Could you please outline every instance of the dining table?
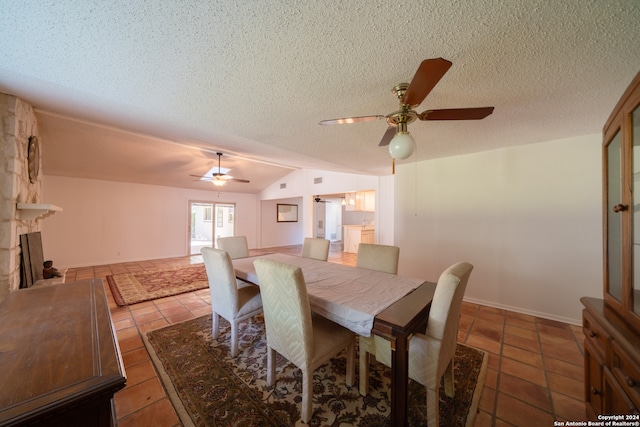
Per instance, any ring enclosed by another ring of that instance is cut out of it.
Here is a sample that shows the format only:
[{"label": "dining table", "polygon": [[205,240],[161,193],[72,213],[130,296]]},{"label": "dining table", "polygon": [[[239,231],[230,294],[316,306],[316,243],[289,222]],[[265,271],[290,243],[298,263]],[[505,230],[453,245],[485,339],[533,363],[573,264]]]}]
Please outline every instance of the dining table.
[{"label": "dining table", "polygon": [[408,409],[408,343],[414,333],[425,331],[436,284],[425,280],[292,255],[274,253],[232,260],[237,278],[259,286],[259,281],[253,264],[256,259],[265,258],[300,267],[305,280],[311,310],[341,325],[362,336],[378,335],[390,341],[392,350],[391,371],[390,412],[392,426],[406,426]]}]

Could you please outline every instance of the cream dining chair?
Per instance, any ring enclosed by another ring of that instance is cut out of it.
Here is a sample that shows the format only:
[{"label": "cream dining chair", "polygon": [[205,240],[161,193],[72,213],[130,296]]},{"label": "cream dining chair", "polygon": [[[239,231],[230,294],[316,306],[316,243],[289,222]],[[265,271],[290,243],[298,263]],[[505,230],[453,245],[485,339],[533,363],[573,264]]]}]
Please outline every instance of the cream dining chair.
[{"label": "cream dining chair", "polygon": [[246,236],[232,236],[228,237],[221,237],[217,239],[217,248],[223,250],[229,253],[231,259],[244,258],[249,256],[248,246]]},{"label": "cream dining chair", "polygon": [[311,313],[305,282],[301,268],[266,259],[258,259],[254,263],[263,298],[267,345],[267,386],[274,385],[276,351],[298,367],[302,372],[302,421],[308,424],[312,415],[313,372],[346,348],[346,384],[352,387],[354,378],[355,334],[347,329],[321,316]]},{"label": "cream dining chair", "polygon": [[323,261],[327,261],[330,246],[330,242],[328,239],[320,238],[305,238],[303,242],[302,252],[301,256],[305,258],[310,258]]},{"label": "cream dining chair", "polygon": [[231,334],[230,353],[232,357],[236,356],[238,349],[238,323],[263,311],[261,294],[259,288],[253,285],[240,287],[236,278],[234,269],[229,254],[222,250],[206,247],[201,250],[208,278],[211,297],[212,315],[212,337],[217,340],[219,333],[219,315],[231,323]]},{"label": "cream dining chair", "polygon": [[397,274],[399,255],[399,247],[386,245],[360,243],[358,247],[356,262],[356,267],[379,271],[393,274]]},{"label": "cream dining chair", "polygon": [[[454,397],[454,355],[456,350],[458,329],[462,300],[473,266],[466,262],[460,262],[451,266],[440,275],[432,301],[426,330],[424,334],[416,333],[409,341],[409,377],[413,379],[426,387],[427,403],[427,417],[428,425],[434,427],[439,426],[439,388],[441,380],[444,376],[445,394],[450,397]],[[389,342],[383,338],[374,336],[376,360],[390,367],[391,363],[391,347]],[[368,364],[363,372],[361,365],[360,375],[368,376]],[[360,389],[361,394],[366,395],[368,391]]]},{"label": "cream dining chair", "polygon": [[[399,257],[399,247],[386,245],[359,243],[356,261],[356,267],[383,272],[391,274],[397,274]],[[373,336],[368,337],[358,336],[359,354],[360,390],[363,395],[367,395],[368,385],[368,375],[362,374],[368,371],[369,359],[369,355],[375,355],[375,348]]]}]

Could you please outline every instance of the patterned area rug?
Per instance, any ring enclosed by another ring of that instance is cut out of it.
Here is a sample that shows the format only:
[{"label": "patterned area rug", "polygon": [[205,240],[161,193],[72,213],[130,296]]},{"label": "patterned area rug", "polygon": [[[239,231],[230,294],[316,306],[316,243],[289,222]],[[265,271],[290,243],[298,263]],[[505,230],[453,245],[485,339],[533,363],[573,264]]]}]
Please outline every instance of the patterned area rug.
[{"label": "patterned area rug", "polygon": [[[211,338],[211,315],[149,332],[145,337],[145,344],[183,424],[189,426],[306,426],[300,419],[301,385],[301,371],[278,354],[275,387],[266,387],[266,344],[262,314],[241,323],[239,330],[239,356],[232,359],[229,354],[229,323],[221,319],[221,334],[217,341]],[[370,427],[390,425],[389,412],[390,369],[376,362],[372,363],[370,374],[370,394],[364,397],[359,394],[357,376],[355,386],[350,388],[345,385],[346,362],[344,358],[338,357],[314,372],[312,426],[341,426],[354,425]],[[446,397],[442,384],[440,395],[440,425],[445,426],[472,426],[486,373],[487,356],[484,352],[459,344],[455,355],[455,399]],[[410,380],[409,397],[409,426],[426,426],[426,388]]]},{"label": "patterned area rug", "polygon": [[111,275],[106,277],[117,306],[123,306],[206,288],[208,287],[208,280],[204,264],[199,264],[194,266],[152,271],[147,271],[139,273],[126,273]]}]

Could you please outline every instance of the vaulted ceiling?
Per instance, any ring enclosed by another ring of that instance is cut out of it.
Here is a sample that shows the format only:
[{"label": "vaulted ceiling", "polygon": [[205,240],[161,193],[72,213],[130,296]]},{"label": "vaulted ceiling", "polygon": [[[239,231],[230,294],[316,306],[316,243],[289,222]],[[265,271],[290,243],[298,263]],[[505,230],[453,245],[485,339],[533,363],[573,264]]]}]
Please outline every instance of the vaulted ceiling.
[{"label": "vaulted ceiling", "polygon": [[636,0],[539,0],[408,1],[368,0],[341,2],[223,0],[213,1],[46,1],[0,1],[0,92],[16,95],[36,107],[43,146],[43,172],[47,174],[207,189],[212,185],[195,181],[189,174],[202,174],[217,163],[216,151],[223,151],[222,164],[235,177],[251,180],[251,184],[234,183],[225,188],[231,191],[256,192],[298,167],[381,175],[390,173],[391,160],[386,148],[377,146],[388,125],[384,121],[319,127],[319,120],[349,116],[386,115],[399,107],[391,89],[398,83],[410,81],[422,59],[444,57],[454,64],[417,110],[493,106],[495,113],[481,121],[414,122],[408,126],[417,143],[417,152],[404,162],[437,158],[600,132],[612,108],[640,67],[640,3]]}]

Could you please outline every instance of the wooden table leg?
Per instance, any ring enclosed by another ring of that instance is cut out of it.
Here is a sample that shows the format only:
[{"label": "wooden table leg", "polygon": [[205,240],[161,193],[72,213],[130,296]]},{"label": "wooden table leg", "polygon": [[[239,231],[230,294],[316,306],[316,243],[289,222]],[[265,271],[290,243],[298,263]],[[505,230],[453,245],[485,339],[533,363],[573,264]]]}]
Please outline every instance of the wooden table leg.
[{"label": "wooden table leg", "polygon": [[408,341],[406,335],[400,335],[395,337],[395,350],[392,344],[391,365],[391,426],[407,426],[408,404]]},{"label": "wooden table leg", "polygon": [[393,304],[375,317],[372,333],[390,341],[392,349],[391,360],[391,426],[407,426],[408,404],[408,385],[409,359],[408,355],[409,341],[413,333],[425,331],[432,302],[436,287],[436,283],[430,282],[425,282],[414,291]]}]

